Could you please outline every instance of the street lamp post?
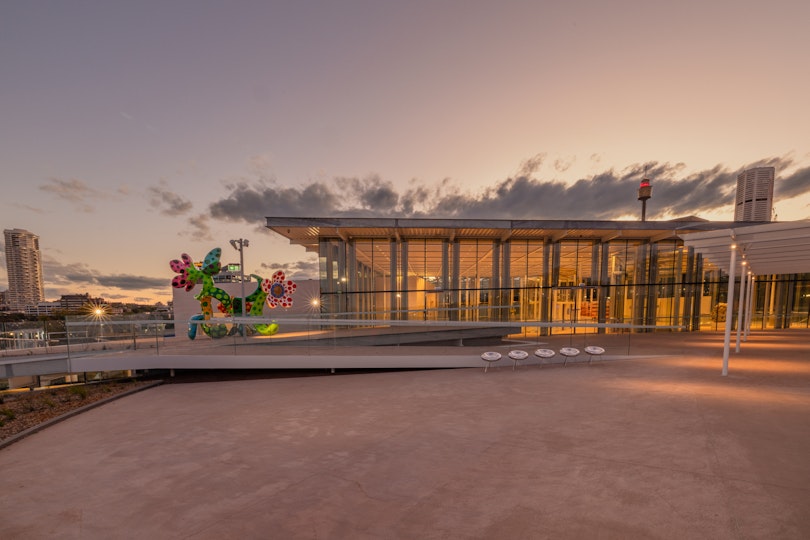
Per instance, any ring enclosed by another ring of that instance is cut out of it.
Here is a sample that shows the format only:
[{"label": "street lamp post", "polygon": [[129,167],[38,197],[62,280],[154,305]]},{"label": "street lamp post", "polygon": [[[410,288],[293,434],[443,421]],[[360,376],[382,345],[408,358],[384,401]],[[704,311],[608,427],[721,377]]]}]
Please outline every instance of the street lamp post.
[{"label": "street lamp post", "polygon": [[[243,249],[249,246],[249,241],[246,239],[230,240],[230,243],[234,249],[238,250],[240,255],[240,280],[241,290],[240,313],[241,316],[245,317],[245,297],[244,274],[244,264]],[[244,328],[242,325],[242,332],[244,338]]]},{"label": "street lamp post", "polygon": [[93,310],[93,315],[98,325],[98,329],[97,342],[103,342],[103,323],[102,321],[104,317],[105,313],[104,309],[100,305]]}]

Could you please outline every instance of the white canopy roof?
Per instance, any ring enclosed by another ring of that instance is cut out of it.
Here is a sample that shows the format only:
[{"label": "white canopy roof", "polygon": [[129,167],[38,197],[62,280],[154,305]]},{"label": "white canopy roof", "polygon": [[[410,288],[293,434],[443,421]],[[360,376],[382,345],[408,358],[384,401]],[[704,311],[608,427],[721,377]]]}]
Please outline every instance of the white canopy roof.
[{"label": "white canopy roof", "polygon": [[701,232],[688,233],[680,235],[686,245],[691,247],[725,272],[729,273],[731,245],[736,245],[737,253],[735,274],[740,275],[743,260],[747,263],[746,269],[752,271],[754,275],[810,273],[810,221],[779,222],[753,225],[742,224],[738,227]]}]

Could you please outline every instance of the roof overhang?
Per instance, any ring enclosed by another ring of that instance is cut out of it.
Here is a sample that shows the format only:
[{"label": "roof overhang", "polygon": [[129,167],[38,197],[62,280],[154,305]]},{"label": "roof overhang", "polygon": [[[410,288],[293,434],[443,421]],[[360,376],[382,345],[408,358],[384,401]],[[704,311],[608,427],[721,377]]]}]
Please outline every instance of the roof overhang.
[{"label": "roof overhang", "polygon": [[686,246],[691,247],[725,272],[730,274],[731,254],[732,249],[736,249],[735,264],[735,273],[739,274],[744,267],[755,275],[810,273],[810,221],[779,222],[751,225],[740,223],[728,228],[709,231],[685,233],[680,235]]},{"label": "roof overhang", "polygon": [[307,250],[317,252],[319,240],[326,238],[338,238],[345,241],[356,238],[369,239],[373,238],[397,240],[416,238],[443,239],[452,241],[463,239],[490,239],[494,241],[517,240],[543,240],[552,241],[584,239],[606,242],[617,238],[653,242],[670,239],[678,240],[681,233],[718,229],[732,226],[733,222],[709,222],[702,220],[644,221],[552,220],[503,220],[399,218],[318,218],[266,217],[266,227],[288,239],[290,243],[304,246]]}]

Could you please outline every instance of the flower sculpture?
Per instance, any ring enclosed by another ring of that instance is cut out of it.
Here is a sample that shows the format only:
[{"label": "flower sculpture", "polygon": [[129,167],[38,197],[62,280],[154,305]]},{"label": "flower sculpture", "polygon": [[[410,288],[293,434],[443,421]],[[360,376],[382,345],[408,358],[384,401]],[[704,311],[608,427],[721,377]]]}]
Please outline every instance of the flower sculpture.
[{"label": "flower sculpture", "polygon": [[262,289],[267,295],[266,302],[270,308],[274,308],[278,306],[285,308],[291,307],[293,303],[292,295],[295,291],[297,287],[296,283],[291,280],[287,280],[283,271],[279,270],[274,273],[271,279],[267,279],[263,280],[261,285]]},{"label": "flower sculpture", "polygon": [[274,321],[269,324],[260,323],[249,325],[238,324],[231,326],[224,324],[213,324],[214,300],[219,301],[215,308],[224,315],[234,316],[234,312],[243,313],[250,317],[261,317],[265,302],[272,308],[279,306],[287,308],[292,306],[292,295],[298,286],[291,280],[287,280],[283,271],[276,271],[270,280],[251,273],[258,285],[256,290],[245,298],[232,297],[224,290],[215,286],[213,278],[221,269],[220,257],[222,249],[216,248],[209,252],[200,268],[196,266],[190,256],[184,253],[181,258],[170,261],[170,268],[178,274],[172,280],[173,287],[191,291],[198,283],[202,285],[200,293],[194,296],[200,303],[202,313],[191,317],[188,334],[190,339],[195,339],[198,326],[210,337],[217,338],[246,331],[257,332],[263,335],[272,335],[278,332],[278,324]]},{"label": "flower sculpture", "polygon": [[180,260],[177,259],[170,261],[170,266],[174,272],[180,274],[172,279],[172,286],[176,288],[183,288],[187,291],[192,290],[199,281],[206,285],[205,278],[217,274],[221,268],[220,258],[221,252],[221,248],[216,248],[209,252],[206,256],[201,270],[196,267],[188,254],[183,253]]},{"label": "flower sculpture", "polygon": [[174,277],[172,281],[172,286],[176,288],[185,288],[186,292],[192,290],[198,281],[192,278],[189,271],[190,268],[194,268],[193,263],[189,255],[183,253],[180,260],[177,259],[170,261],[170,266],[173,271],[180,275]]}]

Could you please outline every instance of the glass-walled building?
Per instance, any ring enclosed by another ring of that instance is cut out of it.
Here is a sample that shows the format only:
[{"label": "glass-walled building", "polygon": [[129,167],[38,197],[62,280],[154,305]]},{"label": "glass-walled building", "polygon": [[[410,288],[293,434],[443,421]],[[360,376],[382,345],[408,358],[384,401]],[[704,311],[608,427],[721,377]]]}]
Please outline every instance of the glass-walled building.
[{"label": "glass-walled building", "polygon": [[[661,222],[602,221],[407,219],[361,218],[267,218],[268,228],[319,255],[321,312],[325,316],[375,320],[536,322],[555,323],[558,327],[526,329],[526,333],[568,331],[572,324],[592,324],[587,331],[612,331],[611,325],[633,325],[638,330],[666,329],[674,331],[718,328],[725,320],[728,277],[682,242],[680,234],[726,228],[729,222],[710,222],[696,218]],[[755,308],[762,326],[783,327],[807,324],[810,275],[760,276],[755,293]]]}]

